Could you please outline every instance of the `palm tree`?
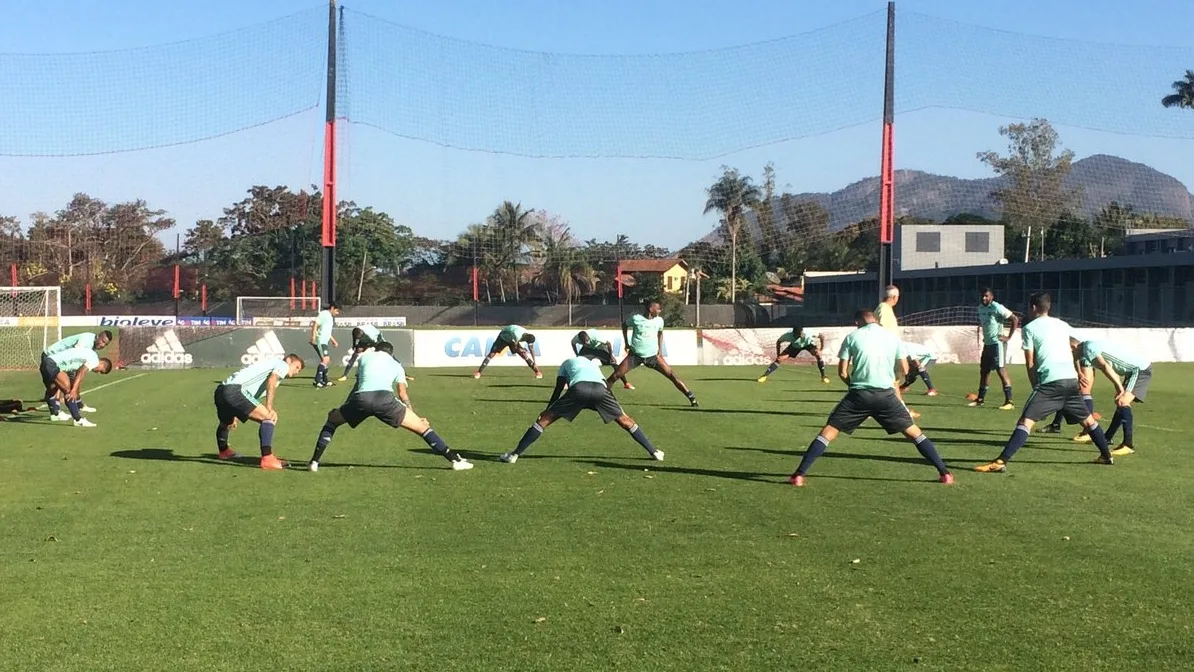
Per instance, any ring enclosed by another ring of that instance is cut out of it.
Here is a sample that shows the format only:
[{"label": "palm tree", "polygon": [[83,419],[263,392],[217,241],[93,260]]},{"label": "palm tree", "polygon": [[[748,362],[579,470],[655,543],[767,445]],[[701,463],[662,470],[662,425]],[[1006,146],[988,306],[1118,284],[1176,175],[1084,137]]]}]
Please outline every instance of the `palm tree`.
[{"label": "palm tree", "polygon": [[572,302],[587,285],[589,292],[596,286],[591,283],[593,270],[584,257],[576,241],[567,227],[559,230],[546,232],[542,240],[542,261],[537,280],[546,287],[559,287],[560,295],[565,296],[569,309],[569,326],[572,322]]},{"label": "palm tree", "polygon": [[[527,265],[527,247],[539,239],[539,227],[533,211],[522,208],[521,204],[504,201],[490,216],[488,222],[493,231],[494,247],[494,256],[504,270],[513,274],[516,303],[520,300],[521,273],[520,268]],[[504,303],[504,283],[499,275]]]},{"label": "palm tree", "polygon": [[1162,105],[1167,108],[1173,107],[1184,108],[1194,108],[1194,70],[1186,70],[1184,79],[1173,82],[1172,87],[1174,93],[1166,96],[1162,100]]},{"label": "palm tree", "polygon": [[759,207],[761,203],[760,191],[749,176],[740,175],[738,170],[723,166],[723,174],[714,184],[707,188],[707,201],[704,208],[704,215],[715,210],[722,214],[724,223],[730,234],[731,242],[731,263],[730,302],[735,303],[738,285],[737,278],[737,241],[744,219],[745,209]]}]

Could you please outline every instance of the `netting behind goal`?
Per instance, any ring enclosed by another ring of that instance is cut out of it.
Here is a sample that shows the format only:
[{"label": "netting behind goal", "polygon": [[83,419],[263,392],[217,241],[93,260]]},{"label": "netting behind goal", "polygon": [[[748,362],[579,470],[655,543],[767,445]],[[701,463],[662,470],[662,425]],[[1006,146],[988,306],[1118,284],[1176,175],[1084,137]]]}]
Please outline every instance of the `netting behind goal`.
[{"label": "netting behind goal", "polygon": [[40,353],[47,347],[61,338],[61,298],[60,287],[0,287],[0,369],[30,369],[39,367]]},{"label": "netting behind goal", "polygon": [[315,317],[321,309],[321,299],[317,297],[264,297],[242,296],[237,298],[236,318],[238,323],[252,323],[255,319],[266,318],[278,319],[283,318],[306,317]]}]

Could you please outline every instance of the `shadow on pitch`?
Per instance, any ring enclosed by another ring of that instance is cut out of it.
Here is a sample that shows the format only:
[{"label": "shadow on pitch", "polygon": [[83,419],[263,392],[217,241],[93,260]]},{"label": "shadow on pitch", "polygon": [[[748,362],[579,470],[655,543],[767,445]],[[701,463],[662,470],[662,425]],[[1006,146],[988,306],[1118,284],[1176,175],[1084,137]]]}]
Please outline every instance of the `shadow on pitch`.
[{"label": "shadow on pitch", "polygon": [[[780,474],[738,471],[724,471],[684,467],[663,466],[654,461],[650,461],[649,471],[653,473],[668,473],[748,481],[773,484],[780,482],[787,478],[788,474]],[[576,463],[589,465],[598,468],[640,472],[644,470],[643,462],[635,464],[625,464],[600,460],[574,459]]]},{"label": "shadow on pitch", "polygon": [[[910,456],[880,455],[834,451],[832,444],[818,461],[826,460],[847,459],[922,465],[929,466],[928,462],[918,455]],[[726,450],[757,452],[766,454],[777,455],[799,459],[804,455],[805,449],[789,451],[762,448],[726,446]]]},{"label": "shadow on pitch", "polygon": [[[176,454],[172,449],[162,448],[146,448],[111,452],[110,457],[152,461],[181,462],[223,466],[232,466],[260,468],[260,457],[255,455],[242,455],[229,460],[221,460],[214,454],[192,456]],[[368,464],[345,462],[326,462],[321,462],[321,467],[332,468],[393,469],[424,469],[427,468],[407,465]],[[296,461],[283,458],[288,464],[288,469],[305,470],[306,460]]]},{"label": "shadow on pitch", "polygon": [[[800,411],[752,409],[695,408],[691,407],[661,406],[666,410],[707,414],[736,414],[759,415],[769,415],[785,417],[791,416],[824,418],[826,413],[816,413]],[[653,404],[633,404],[645,406]]]}]

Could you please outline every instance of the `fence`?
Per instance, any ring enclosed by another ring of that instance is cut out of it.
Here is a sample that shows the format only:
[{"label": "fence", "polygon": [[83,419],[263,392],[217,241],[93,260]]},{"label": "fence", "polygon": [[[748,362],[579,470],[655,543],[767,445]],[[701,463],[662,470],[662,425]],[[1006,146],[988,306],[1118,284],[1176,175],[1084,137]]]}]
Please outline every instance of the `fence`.
[{"label": "fence", "polygon": [[[338,238],[334,279],[340,303],[395,306],[426,324],[567,323],[561,307],[572,306],[575,322],[606,322],[611,305],[663,294],[695,316],[695,304],[715,323],[758,324],[786,319],[819,320],[824,302],[790,289],[804,270],[874,270],[877,259],[878,163],[886,46],[884,13],[757,45],[676,54],[579,56],[481,45],[434,35],[357,11],[350,5],[337,15],[336,140]],[[218,312],[238,295],[292,295],[291,286],[321,281],[323,183],[327,12],[316,8],[222,35],[146,48],[84,54],[7,54],[0,58],[0,173],[0,259],[14,284],[62,284],[66,312],[157,312],[178,302],[180,313]],[[1013,34],[900,11],[895,32],[896,211],[899,223],[1007,224],[1003,253],[1011,268],[1030,260],[1125,255],[1127,232],[1145,227],[1189,247],[1194,114],[1194,80],[1170,89],[1194,63],[1194,49],[1094,44]],[[1091,322],[1141,325],[1187,319],[1185,291],[1174,284],[1165,309],[1137,311],[1133,302],[1103,302],[1091,309]],[[926,310],[959,303],[925,288]],[[1174,92],[1180,109],[1164,108],[1161,97]],[[1032,161],[1016,162],[1018,149],[1029,151]]]}]

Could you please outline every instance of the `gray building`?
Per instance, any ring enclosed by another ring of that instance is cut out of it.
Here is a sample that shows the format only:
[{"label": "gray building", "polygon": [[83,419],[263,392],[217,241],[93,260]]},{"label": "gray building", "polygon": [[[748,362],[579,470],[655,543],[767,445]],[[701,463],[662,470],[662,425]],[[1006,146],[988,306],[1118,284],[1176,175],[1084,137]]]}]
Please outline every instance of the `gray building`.
[{"label": "gray building", "polygon": [[896,227],[894,244],[896,269],[911,271],[925,269],[967,266],[985,266],[999,263],[1003,259],[1004,247],[1004,227],[1000,225],[951,225],[903,225]]},{"label": "gray building", "polygon": [[1142,230],[1129,230],[1125,239],[1125,253],[1132,255],[1138,255],[1160,253],[1168,253],[1194,250],[1194,232],[1185,229],[1171,230]]}]

